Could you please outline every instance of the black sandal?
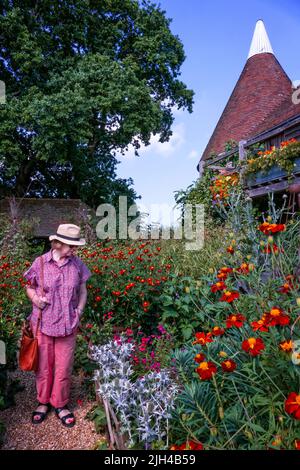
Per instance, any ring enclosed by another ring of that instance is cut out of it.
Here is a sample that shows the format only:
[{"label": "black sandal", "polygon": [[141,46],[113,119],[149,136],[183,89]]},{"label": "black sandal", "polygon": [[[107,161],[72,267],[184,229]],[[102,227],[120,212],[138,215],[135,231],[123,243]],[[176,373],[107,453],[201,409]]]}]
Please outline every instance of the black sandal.
[{"label": "black sandal", "polygon": [[[60,417],[59,414],[62,410],[69,410],[67,406],[65,406],[63,407],[54,409],[57,417],[59,418],[64,426],[70,428],[74,426],[75,424],[75,417],[73,413],[71,412],[68,414],[64,416]],[[66,420],[70,418],[73,418],[73,422],[67,423]]]},{"label": "black sandal", "polygon": [[[39,402],[38,405],[39,406],[47,406],[47,410],[46,412],[34,411],[32,414],[32,423],[35,424],[39,424],[44,421],[47,415],[50,411],[52,406],[51,405],[50,403],[44,404]],[[39,416],[39,419],[35,419],[35,416]]]}]

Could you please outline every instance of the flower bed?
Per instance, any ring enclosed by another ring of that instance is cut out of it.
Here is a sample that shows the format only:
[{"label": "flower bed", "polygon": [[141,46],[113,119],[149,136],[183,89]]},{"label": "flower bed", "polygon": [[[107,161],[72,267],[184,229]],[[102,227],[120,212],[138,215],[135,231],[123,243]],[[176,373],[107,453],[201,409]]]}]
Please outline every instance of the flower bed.
[{"label": "flower bed", "polygon": [[[162,292],[164,284],[168,279],[171,268],[171,263],[161,260],[161,248],[159,242],[152,241],[138,242],[127,242],[122,243],[112,242],[107,246],[101,243],[89,248],[83,249],[80,255],[89,266],[93,273],[90,282],[87,286],[89,293],[89,305],[85,312],[85,320],[99,330],[105,323],[122,328],[135,328],[140,325],[144,333],[150,333],[155,330],[159,323],[159,309],[158,296]],[[98,343],[95,336],[94,343]]]},{"label": "flower bed", "polygon": [[[175,351],[176,367],[183,388],[175,400],[175,409],[172,414],[170,439],[176,449],[191,442],[203,450],[226,449],[256,450],[261,449],[298,449],[300,442],[299,426],[300,412],[300,315],[299,280],[294,273],[298,243],[299,221],[293,221],[286,226],[269,218],[262,223],[254,225],[248,217],[249,224],[240,228],[224,253],[224,265],[203,279],[194,306],[194,315],[201,319],[198,330],[194,331],[193,338]],[[243,201],[240,207],[229,206],[236,212],[233,221],[243,222],[247,204]],[[273,214],[280,213],[274,209]]]}]

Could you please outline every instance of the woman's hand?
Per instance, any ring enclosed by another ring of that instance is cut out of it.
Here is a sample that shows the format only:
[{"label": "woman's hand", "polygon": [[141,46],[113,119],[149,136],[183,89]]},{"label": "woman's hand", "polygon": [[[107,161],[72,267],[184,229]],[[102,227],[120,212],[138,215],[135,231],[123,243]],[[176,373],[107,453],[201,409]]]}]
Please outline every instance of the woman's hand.
[{"label": "woman's hand", "polygon": [[79,320],[80,320],[83,312],[83,309],[82,309],[78,307],[75,308],[76,315],[77,315]]},{"label": "woman's hand", "polygon": [[75,307],[75,311],[77,318],[78,322],[77,324],[77,328],[80,328],[81,327],[81,323],[80,321],[83,311],[82,309],[77,307],[76,309]]},{"label": "woman's hand", "polygon": [[38,308],[43,309],[44,309],[47,304],[51,304],[50,303],[45,296],[41,297],[37,295],[35,295],[32,300],[33,302]]}]

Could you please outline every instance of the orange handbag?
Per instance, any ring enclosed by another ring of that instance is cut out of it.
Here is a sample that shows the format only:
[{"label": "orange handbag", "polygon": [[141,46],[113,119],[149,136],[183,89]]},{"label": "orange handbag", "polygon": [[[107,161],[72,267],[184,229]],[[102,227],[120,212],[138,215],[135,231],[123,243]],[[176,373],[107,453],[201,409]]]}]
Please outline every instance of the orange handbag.
[{"label": "orange handbag", "polygon": [[[27,319],[23,325],[22,330],[22,335],[19,353],[19,366],[21,370],[28,371],[37,371],[38,367],[38,346],[37,333],[41,318],[42,313],[42,309],[39,309],[39,314],[35,331],[35,335],[31,328],[30,323]],[[41,265],[41,285],[42,297],[44,294],[44,267],[43,256],[40,257]]]}]

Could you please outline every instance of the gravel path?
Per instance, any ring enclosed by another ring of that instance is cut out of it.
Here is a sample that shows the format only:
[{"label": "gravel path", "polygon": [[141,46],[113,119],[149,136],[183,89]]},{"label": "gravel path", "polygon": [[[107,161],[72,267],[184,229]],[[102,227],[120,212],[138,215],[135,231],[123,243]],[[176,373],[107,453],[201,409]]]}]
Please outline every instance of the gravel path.
[{"label": "gravel path", "polygon": [[9,374],[14,379],[20,379],[20,383],[25,386],[25,389],[15,395],[16,405],[0,412],[0,418],[4,423],[6,427],[6,433],[1,450],[93,450],[97,442],[105,439],[104,437],[96,433],[93,422],[85,419],[86,413],[97,403],[89,401],[82,393],[81,380],[80,376],[73,376],[72,379],[70,401],[69,405],[76,418],[76,425],[72,428],[68,428],[64,427],[56,416],[53,410],[48,415],[45,421],[39,425],[33,425],[31,422],[31,413],[37,407],[34,373],[18,370]]}]

